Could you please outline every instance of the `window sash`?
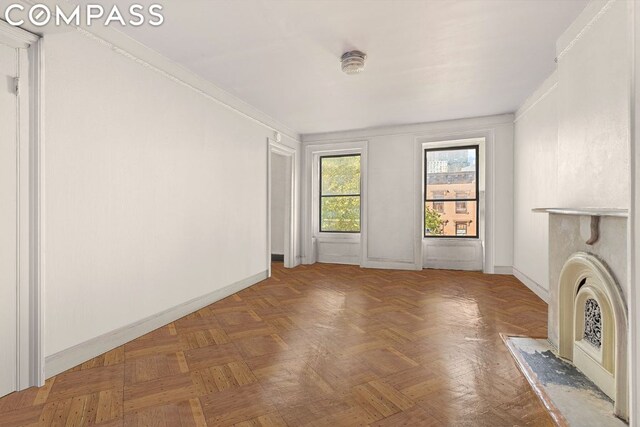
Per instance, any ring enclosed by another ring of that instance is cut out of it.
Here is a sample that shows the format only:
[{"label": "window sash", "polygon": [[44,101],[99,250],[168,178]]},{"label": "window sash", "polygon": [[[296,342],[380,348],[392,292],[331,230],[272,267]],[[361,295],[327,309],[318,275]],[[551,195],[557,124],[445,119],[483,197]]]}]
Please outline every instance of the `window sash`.
[{"label": "window sash", "polygon": [[[434,202],[475,202],[475,221],[479,221],[479,178],[480,174],[479,169],[479,145],[471,145],[467,146],[456,146],[432,148],[428,148],[424,150],[424,174],[423,178],[424,192],[424,204],[430,203],[433,209],[435,210]],[[476,161],[475,170],[475,197],[456,198],[438,194],[437,197],[429,198],[428,169],[427,170],[428,158],[428,153],[442,151],[454,151],[471,150],[475,150],[475,157]],[[457,226],[454,235],[431,235],[426,233],[426,218],[423,218],[423,237],[428,238],[479,238],[479,230],[473,235],[466,234],[462,235],[458,235]],[[465,213],[458,209],[458,204],[456,203],[454,213]],[[469,213],[468,205],[466,212]]]},{"label": "window sash", "polygon": [[[319,188],[319,196],[318,217],[319,221],[318,228],[319,232],[324,233],[347,233],[356,234],[360,233],[362,219],[361,214],[362,210],[361,199],[362,184],[361,181],[359,187],[360,193],[329,194],[323,195],[322,172],[323,159],[334,158],[357,157],[361,160],[361,153],[357,154],[345,154],[321,156],[319,158],[319,178],[318,182]],[[358,230],[323,230],[323,199],[332,198],[347,198],[345,197],[358,198],[358,204],[360,208],[360,212],[358,220]],[[360,180],[362,176],[362,172],[360,168]]]}]

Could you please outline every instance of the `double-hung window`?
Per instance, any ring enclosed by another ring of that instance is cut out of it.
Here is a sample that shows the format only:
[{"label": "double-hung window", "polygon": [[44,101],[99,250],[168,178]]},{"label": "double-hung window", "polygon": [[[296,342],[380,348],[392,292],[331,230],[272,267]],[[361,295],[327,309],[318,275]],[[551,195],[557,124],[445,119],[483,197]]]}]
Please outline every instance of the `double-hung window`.
[{"label": "double-hung window", "polygon": [[425,208],[424,229],[424,237],[453,237],[478,238],[478,205],[479,187],[478,170],[479,146],[466,146],[461,147],[436,148],[425,150],[424,203]]},{"label": "double-hung window", "polygon": [[360,154],[350,154],[348,155],[322,156],[319,160],[320,185],[319,218],[319,232],[360,233],[361,207],[361,191]]}]

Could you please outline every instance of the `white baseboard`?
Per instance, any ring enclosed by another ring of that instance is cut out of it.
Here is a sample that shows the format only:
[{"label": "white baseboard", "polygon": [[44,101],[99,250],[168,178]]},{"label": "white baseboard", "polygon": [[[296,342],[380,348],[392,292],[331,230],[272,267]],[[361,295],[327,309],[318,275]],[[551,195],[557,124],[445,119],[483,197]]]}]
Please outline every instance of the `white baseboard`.
[{"label": "white baseboard", "polygon": [[196,298],[121,328],[112,331],[46,357],[45,362],[45,377],[49,378],[135,339],[143,335],[168,324],[213,303],[229,296],[268,278],[268,272],[264,271],[245,279],[231,284],[201,297]]},{"label": "white baseboard", "polygon": [[513,275],[532,291],[544,301],[549,305],[550,297],[549,290],[548,290],[520,271],[517,268],[513,267]]},{"label": "white baseboard", "polygon": [[495,274],[512,275],[513,273],[513,267],[509,266],[494,266],[493,273],[491,274]]}]

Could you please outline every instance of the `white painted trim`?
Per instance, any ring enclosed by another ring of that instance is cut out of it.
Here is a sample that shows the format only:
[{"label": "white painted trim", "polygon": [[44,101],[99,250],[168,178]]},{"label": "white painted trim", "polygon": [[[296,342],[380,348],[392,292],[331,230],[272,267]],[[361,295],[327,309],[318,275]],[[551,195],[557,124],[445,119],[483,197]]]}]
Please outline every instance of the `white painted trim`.
[{"label": "white painted trim", "polygon": [[41,210],[43,206],[44,189],[43,182],[44,172],[41,157],[44,134],[43,120],[44,104],[44,60],[43,41],[37,36],[19,28],[12,27],[4,21],[0,21],[0,43],[7,44],[19,50],[17,74],[19,78],[18,111],[18,199],[19,207],[18,224],[18,234],[17,343],[17,373],[16,384],[18,391],[33,386],[39,386],[44,384],[43,288],[43,228]]},{"label": "white painted trim", "polygon": [[629,404],[630,426],[640,426],[640,288],[638,282],[638,273],[640,266],[640,251],[638,247],[640,240],[640,139],[638,131],[640,127],[640,110],[638,106],[640,102],[640,51],[640,7],[634,2],[629,2],[631,26],[629,49],[631,71],[630,76],[630,127],[629,131],[630,143],[631,174],[630,179],[630,202],[627,244],[628,248],[629,294],[630,355],[628,364],[630,375],[630,393]]},{"label": "white painted trim", "polygon": [[415,270],[422,270],[424,267],[424,228],[425,188],[424,184],[425,168],[424,144],[418,137],[414,141],[414,198],[417,202],[414,205],[414,230],[413,234],[414,238],[413,250]]},{"label": "white painted trim", "polygon": [[30,94],[31,98],[30,107],[30,122],[31,132],[30,149],[31,153],[30,160],[30,231],[30,295],[31,314],[30,325],[30,385],[43,386],[45,381],[45,351],[44,334],[45,322],[44,318],[45,262],[45,155],[45,64],[44,40],[40,39],[30,47],[31,79]]},{"label": "white painted trim", "polygon": [[272,239],[271,232],[271,192],[272,174],[271,155],[275,154],[283,156],[287,159],[287,182],[289,189],[286,194],[285,200],[286,208],[285,222],[288,226],[285,229],[284,268],[293,268],[300,264],[297,255],[297,247],[296,242],[298,241],[297,230],[297,219],[299,215],[298,211],[296,177],[297,171],[296,167],[297,161],[297,157],[296,150],[292,148],[268,138],[268,158],[267,201],[267,231],[268,235],[267,246],[267,251],[269,278],[271,275],[271,243]]},{"label": "white painted trim", "polygon": [[557,73],[555,70],[533,93],[532,95],[527,98],[515,113],[514,124],[520,120],[539,103],[556,90],[558,86],[558,78]]},{"label": "white painted trim", "polygon": [[558,63],[576,44],[614,4],[617,0],[592,0],[585,8],[578,17],[559,38],[556,45],[556,59]]},{"label": "white painted trim", "polygon": [[494,266],[494,269],[493,274],[500,275],[513,275],[513,267],[509,266]]},{"label": "white painted trim", "polygon": [[407,270],[413,271],[422,269],[422,267],[418,268],[416,267],[416,263],[413,261],[399,260],[383,258],[370,258],[365,259],[362,266],[363,268],[382,269]]},{"label": "white painted trim", "polygon": [[[171,60],[113,27],[101,25],[95,25],[89,28],[70,26],[69,27],[122,55],[156,72],[177,83],[189,88],[228,109],[274,132],[279,132],[297,142],[301,142],[299,134],[291,128],[281,123],[272,117],[175,62]],[[16,0],[24,5],[45,4],[54,11],[57,5],[68,14],[75,5],[70,2],[62,2],[54,0]],[[60,31],[57,27],[30,27],[28,23],[24,27],[40,34],[45,38],[49,34],[53,34]]]},{"label": "white painted trim", "polygon": [[49,356],[46,359],[46,377],[49,378],[139,337],[231,295],[264,280],[269,276],[266,270],[245,279],[231,284],[201,297],[196,298],[126,326],[94,338]]},{"label": "white painted trim", "polygon": [[31,145],[30,138],[31,111],[30,107],[31,103],[29,71],[29,50],[22,48],[16,49],[18,61],[18,94],[16,100],[18,105],[17,118],[18,139],[17,144],[17,200],[18,204],[17,227],[18,232],[17,247],[18,285],[17,294],[17,364],[18,364],[16,385],[18,390],[22,390],[31,386],[31,348],[30,344],[32,333],[31,317],[32,313],[31,297],[32,291],[30,286],[31,280],[31,242],[32,228],[30,220],[31,206]]},{"label": "white painted trim", "polygon": [[[479,239],[482,243],[482,272],[490,274],[494,274],[494,264],[493,266],[495,241],[493,218],[495,194],[493,185],[494,179],[493,157],[495,138],[494,128],[482,129],[455,131],[426,136],[419,136],[415,138],[416,154],[420,163],[420,175],[416,177],[417,186],[415,199],[417,204],[415,209],[418,214],[416,220],[416,244],[419,245],[420,264],[424,269],[424,245],[426,239],[423,235],[424,201],[424,190],[423,185],[425,168],[423,151],[429,147],[464,146],[462,145],[479,144],[479,150],[480,180],[484,180],[484,186],[480,184],[479,204],[478,233]],[[469,266],[468,262],[457,262],[453,261],[440,264],[441,268],[476,270]]]},{"label": "white painted trim", "polygon": [[548,304],[549,304],[550,300],[550,295],[549,290],[545,288],[541,285],[519,270],[515,267],[512,267],[512,274],[540,298]]},{"label": "white painted trim", "polygon": [[[302,216],[303,232],[302,232],[305,263],[311,263],[316,260],[322,262],[335,262],[327,261],[327,257],[319,257],[315,252],[317,248],[317,242],[359,242],[361,246],[359,259],[349,263],[363,265],[366,258],[366,252],[367,216],[367,198],[368,140],[352,140],[334,144],[305,145],[303,173],[304,190]],[[342,154],[360,154],[361,166],[361,216],[360,233],[349,234],[335,233],[318,233],[319,226],[317,212],[319,208],[318,203],[319,198],[317,185],[319,172],[318,164],[320,155],[339,155]]]},{"label": "white painted trim", "polygon": [[0,20],[0,44],[4,44],[17,49],[26,49],[32,44],[37,42],[39,38],[38,36],[22,29],[14,27],[2,20]]},{"label": "white painted trim", "polygon": [[304,145],[312,144],[317,145],[335,143],[340,142],[344,143],[362,139],[369,139],[374,137],[391,136],[411,135],[417,137],[424,136],[428,137],[442,135],[446,137],[454,132],[471,132],[475,130],[491,128],[505,124],[513,124],[514,118],[514,114],[503,114],[501,115],[488,116],[473,118],[469,118],[414,124],[371,128],[334,132],[315,134],[305,134],[301,135],[301,140]]},{"label": "white painted trim", "polygon": [[182,67],[165,59],[164,64],[158,65],[151,62],[149,58],[144,58],[135,54],[128,50],[129,46],[121,47],[90,31],[78,27],[76,31],[108,47],[117,53],[165,77],[170,80],[189,88],[199,94],[240,115],[274,132],[278,132],[297,142],[300,142],[299,135],[295,132],[283,125],[278,123],[270,117],[210,83],[204,80]]}]

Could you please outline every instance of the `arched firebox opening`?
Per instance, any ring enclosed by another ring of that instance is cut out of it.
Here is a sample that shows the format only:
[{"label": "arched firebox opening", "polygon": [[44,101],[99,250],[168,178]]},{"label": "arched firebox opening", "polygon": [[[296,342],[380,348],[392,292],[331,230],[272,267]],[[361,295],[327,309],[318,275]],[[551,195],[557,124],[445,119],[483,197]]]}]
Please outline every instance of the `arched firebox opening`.
[{"label": "arched firebox opening", "polygon": [[626,305],[621,290],[603,263],[594,256],[583,252],[579,252],[572,255],[563,266],[560,276],[559,291],[559,355],[570,361],[614,401],[614,414],[623,419],[628,419],[628,400],[627,343],[628,325]]}]

